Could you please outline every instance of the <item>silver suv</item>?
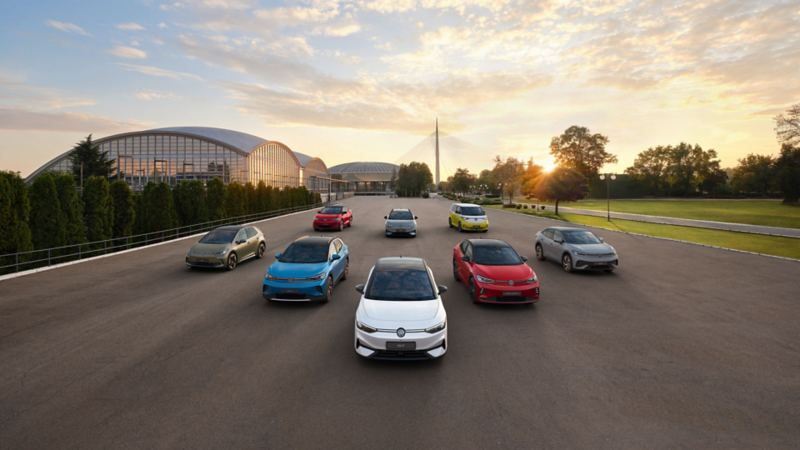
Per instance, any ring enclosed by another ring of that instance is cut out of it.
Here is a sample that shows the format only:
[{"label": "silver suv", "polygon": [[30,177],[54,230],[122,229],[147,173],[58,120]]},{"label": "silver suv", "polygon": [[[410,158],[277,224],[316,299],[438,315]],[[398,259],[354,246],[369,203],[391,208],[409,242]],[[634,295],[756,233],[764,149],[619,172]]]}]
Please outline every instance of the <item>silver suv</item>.
[{"label": "silver suv", "polygon": [[392,209],[388,216],[383,216],[386,220],[385,229],[386,236],[392,236],[405,235],[415,237],[417,233],[417,226],[416,221],[417,217],[413,215],[409,209]]},{"label": "silver suv", "polygon": [[552,258],[560,262],[565,271],[570,272],[577,270],[603,270],[609,273],[618,268],[619,263],[618,256],[614,248],[586,229],[569,227],[551,227],[538,232],[536,236],[535,250],[537,259],[541,261]]}]

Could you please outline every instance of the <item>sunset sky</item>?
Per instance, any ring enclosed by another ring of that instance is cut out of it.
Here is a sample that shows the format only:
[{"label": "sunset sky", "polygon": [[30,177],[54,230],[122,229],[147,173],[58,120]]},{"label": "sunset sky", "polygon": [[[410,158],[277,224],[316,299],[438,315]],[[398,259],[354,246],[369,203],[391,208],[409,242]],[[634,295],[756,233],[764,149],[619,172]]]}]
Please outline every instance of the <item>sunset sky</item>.
[{"label": "sunset sky", "polygon": [[606,169],[621,172],[647,147],[687,142],[718,150],[725,168],[748,153],[778,153],[772,117],[800,101],[800,1],[584,1],[446,0],[284,1],[230,0],[48,1],[0,2],[0,169],[19,171],[24,177],[92,132],[95,137],[166,126],[210,126],[228,128],[283,142],[296,151],[322,158],[329,165],[360,160],[394,162],[432,131],[437,116],[442,130],[491,153],[550,163],[549,141],[573,124],[610,136],[608,151],[619,156],[619,164]]}]

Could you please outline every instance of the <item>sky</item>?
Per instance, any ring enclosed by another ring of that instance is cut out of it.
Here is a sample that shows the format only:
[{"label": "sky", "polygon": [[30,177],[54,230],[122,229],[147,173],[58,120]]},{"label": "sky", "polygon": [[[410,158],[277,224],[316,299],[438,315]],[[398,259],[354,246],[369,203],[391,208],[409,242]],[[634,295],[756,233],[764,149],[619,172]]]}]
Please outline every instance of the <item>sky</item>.
[{"label": "sky", "polygon": [[295,151],[322,158],[328,166],[351,161],[395,161],[432,132],[437,117],[442,131],[485,149],[489,155],[513,156],[550,166],[549,141],[574,124],[610,138],[607,150],[620,160],[604,170],[621,173],[647,147],[687,142],[718,151],[724,167],[732,167],[748,153],[777,154],[773,117],[800,100],[800,1],[683,1],[355,0],[304,0],[292,1],[222,0],[0,1],[0,169],[18,171],[25,176],[91,133],[96,138],[124,132],[171,126],[209,126],[233,129],[284,143]]}]

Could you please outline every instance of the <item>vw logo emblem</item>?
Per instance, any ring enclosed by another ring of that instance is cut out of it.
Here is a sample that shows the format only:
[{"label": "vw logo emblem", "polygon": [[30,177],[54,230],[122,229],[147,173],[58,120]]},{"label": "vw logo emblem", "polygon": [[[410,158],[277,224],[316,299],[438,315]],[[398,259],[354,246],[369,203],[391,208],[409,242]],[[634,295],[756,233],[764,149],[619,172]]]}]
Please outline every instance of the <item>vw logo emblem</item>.
[{"label": "vw logo emblem", "polygon": [[514,284],[514,281],[512,280],[510,280],[508,284],[511,286],[515,285]]},{"label": "vw logo emblem", "polygon": [[406,332],[403,328],[399,328],[396,333],[397,333],[397,336],[402,338],[403,337],[405,336]]},{"label": "vw logo emblem", "polygon": [[288,278],[288,282],[291,283],[293,283],[294,279],[292,278]]}]

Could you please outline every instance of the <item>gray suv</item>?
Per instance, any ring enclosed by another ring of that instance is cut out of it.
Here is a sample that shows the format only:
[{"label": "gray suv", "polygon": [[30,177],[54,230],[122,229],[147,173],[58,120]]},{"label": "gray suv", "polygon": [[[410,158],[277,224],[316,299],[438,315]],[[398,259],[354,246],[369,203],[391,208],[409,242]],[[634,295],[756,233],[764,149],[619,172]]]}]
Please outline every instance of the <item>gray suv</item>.
[{"label": "gray suv", "polygon": [[394,236],[403,235],[415,237],[417,233],[417,226],[416,221],[417,217],[413,215],[409,209],[392,209],[388,216],[383,216],[386,220],[385,229],[386,236]]},{"label": "gray suv", "polygon": [[536,236],[535,250],[537,259],[543,261],[549,258],[559,261],[565,271],[570,272],[577,270],[603,270],[610,273],[619,266],[618,256],[614,248],[586,229],[569,227],[551,227],[538,232]]}]

